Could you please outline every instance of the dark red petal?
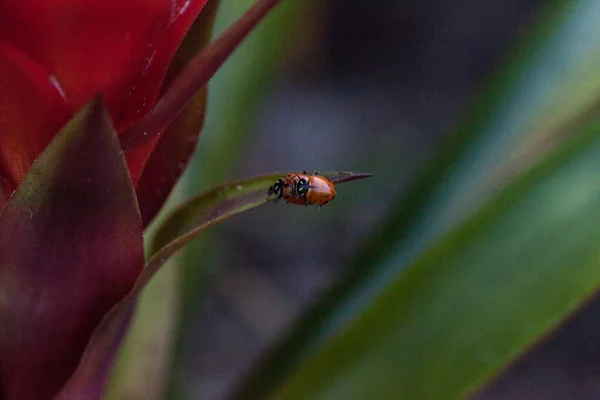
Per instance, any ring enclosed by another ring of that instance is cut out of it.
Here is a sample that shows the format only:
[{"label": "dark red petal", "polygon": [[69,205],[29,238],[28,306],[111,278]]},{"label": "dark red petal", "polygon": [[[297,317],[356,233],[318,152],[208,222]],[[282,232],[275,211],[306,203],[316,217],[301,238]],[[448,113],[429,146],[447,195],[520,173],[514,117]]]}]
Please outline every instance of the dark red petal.
[{"label": "dark red petal", "polygon": [[0,392],[9,400],[47,399],[55,395],[73,372],[95,327],[108,310],[130,290],[143,265],[143,245],[141,221],[130,177],[114,130],[107,112],[100,101],[96,100],[81,111],[58,135],[35,162],[9,201],[0,217]]},{"label": "dark red petal", "polygon": [[87,103],[96,92],[103,92],[109,109],[118,128],[135,120],[152,108],[168,65],[179,44],[193,20],[202,8],[206,0],[131,0],[127,1],[113,0],[55,0],[51,1],[29,0],[3,0],[0,15],[0,37],[12,43],[54,75],[62,87],[70,104],[76,109]]},{"label": "dark red petal", "polygon": [[199,54],[197,54],[173,82],[161,97],[152,112],[123,132],[120,137],[132,174],[132,181],[136,184],[143,167],[138,164],[149,158],[139,154],[140,148],[153,150],[147,143],[154,141],[179,114],[184,110],[187,105],[205,85],[218,69],[250,32],[280,0],[258,0],[237,22]]},{"label": "dark red petal", "polygon": [[[185,109],[159,138],[158,142],[147,161],[136,187],[136,191],[144,226],[148,224],[160,209],[166,198],[184,170],[195,148],[204,123],[207,95],[205,86]],[[219,0],[211,0],[194,23],[172,62],[165,80],[165,85],[169,84],[185,66],[189,60],[210,41],[214,23],[219,4]],[[147,154],[147,149],[138,149],[138,154]],[[135,165],[144,165],[139,162]]]},{"label": "dark red petal", "polygon": [[61,94],[61,90],[56,81],[39,65],[8,43],[0,40],[0,209],[4,206],[9,196],[26,174],[33,161],[47,145],[54,135],[69,118],[70,110]]}]

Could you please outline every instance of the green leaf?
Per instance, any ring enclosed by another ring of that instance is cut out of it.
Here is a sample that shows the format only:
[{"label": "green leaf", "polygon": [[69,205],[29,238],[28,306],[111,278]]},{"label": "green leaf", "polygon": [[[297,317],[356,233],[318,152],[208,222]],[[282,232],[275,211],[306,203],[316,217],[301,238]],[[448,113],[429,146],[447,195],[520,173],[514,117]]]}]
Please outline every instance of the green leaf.
[{"label": "green leaf", "polygon": [[[36,399],[53,397],[72,374],[94,329],[109,309],[126,295],[143,267],[143,249],[141,221],[132,185],[119,143],[107,112],[99,98],[81,110],[53,140],[34,163],[10,199],[0,217],[0,393],[11,399]],[[99,398],[106,367],[94,371],[94,385],[88,393],[76,392],[80,398]],[[115,352],[106,352],[105,357],[109,361]]]},{"label": "green leaf", "polygon": [[597,172],[600,168],[600,126],[597,122],[586,133],[555,154],[547,161],[508,187],[459,228],[453,231],[416,259],[405,273],[396,277],[349,326],[302,363],[296,373],[269,398],[283,399],[362,399],[366,398],[459,399],[470,393],[557,324],[600,287],[600,179]]},{"label": "green leaf", "polygon": [[[233,215],[262,205],[274,199],[267,196],[269,187],[279,178],[292,172],[278,172],[265,175],[227,183],[214,188],[190,200],[174,211],[157,231],[155,236],[150,259],[144,273],[146,273],[147,268],[158,260],[168,257],[192,239],[209,226]],[[371,177],[373,174],[340,171],[336,172],[322,172],[321,175],[332,179],[335,183],[339,183]]]}]

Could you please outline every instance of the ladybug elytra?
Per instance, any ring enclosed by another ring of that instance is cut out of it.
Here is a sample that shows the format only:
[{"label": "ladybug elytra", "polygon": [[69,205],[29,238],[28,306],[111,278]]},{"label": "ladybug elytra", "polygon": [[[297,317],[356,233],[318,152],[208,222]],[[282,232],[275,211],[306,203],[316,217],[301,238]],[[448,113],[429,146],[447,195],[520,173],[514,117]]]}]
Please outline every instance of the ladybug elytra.
[{"label": "ladybug elytra", "polygon": [[286,203],[290,203],[308,206],[312,204],[316,204],[321,207],[333,200],[336,195],[336,191],[332,182],[327,178],[318,175],[318,171],[314,171],[313,175],[308,175],[306,171],[301,174],[288,174],[278,180],[269,188],[268,195],[276,195],[275,203],[282,198]]}]

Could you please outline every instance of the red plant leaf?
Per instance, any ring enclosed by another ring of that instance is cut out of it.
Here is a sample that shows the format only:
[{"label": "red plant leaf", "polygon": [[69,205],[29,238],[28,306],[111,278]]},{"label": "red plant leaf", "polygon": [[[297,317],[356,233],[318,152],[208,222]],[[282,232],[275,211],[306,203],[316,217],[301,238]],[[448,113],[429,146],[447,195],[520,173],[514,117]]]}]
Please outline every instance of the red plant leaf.
[{"label": "red plant leaf", "polygon": [[83,2],[76,0],[55,0],[49,1],[27,0],[3,0],[0,16],[0,37],[10,42],[41,65],[58,80],[73,108],[77,109],[87,103],[96,92],[103,90],[109,106],[129,92],[131,84],[143,70],[153,46],[168,25],[172,6],[170,1],[160,0],[133,0],[129,1],[103,0],[90,0]]},{"label": "red plant leaf", "polygon": [[0,209],[5,205],[8,198],[23,178],[33,161],[49,143],[53,136],[70,117],[70,109],[49,75],[34,61],[30,59],[10,44],[0,39],[0,198]]},{"label": "red plant leaf", "polygon": [[57,136],[35,162],[9,201],[0,217],[0,393],[8,400],[44,399],[54,396],[72,374],[81,357],[87,341],[101,319],[111,307],[125,296],[140,273],[143,263],[143,245],[141,220],[128,170],[108,114],[99,99],[79,112]]},{"label": "red plant leaf", "polygon": [[218,69],[250,32],[268,13],[280,0],[258,0],[237,22],[190,61],[182,72],[173,82],[161,97],[153,110],[121,134],[120,139],[132,173],[132,179],[136,186],[143,167],[138,164],[148,159],[138,151],[141,147],[149,154],[153,148],[149,143],[156,143],[156,139],[174,120],[205,85]]},{"label": "red plant leaf", "polygon": [[[148,159],[136,186],[136,190],[144,227],[148,224],[160,209],[166,198],[184,170],[195,148],[204,123],[205,117],[207,93],[206,85],[192,100],[181,113],[158,138],[156,145]],[[166,86],[177,76],[191,58],[210,41],[219,4],[219,0],[212,0],[207,3],[203,11],[194,23],[180,47],[167,73],[164,84]],[[143,158],[147,149],[140,149],[140,153]]]},{"label": "red plant leaf", "polygon": [[[86,104],[96,93],[102,92],[118,131],[145,115],[154,105],[170,62],[184,36],[207,0],[134,0],[125,2],[113,0],[94,0],[83,2],[76,0],[55,0],[42,2],[35,0],[4,0],[0,6],[0,88],[2,92],[0,102],[0,134],[3,138],[0,159],[0,205],[4,204],[33,161],[74,111]],[[144,164],[154,145],[150,145],[140,164]],[[1,157],[10,153],[9,162]]]},{"label": "red plant leaf", "polygon": [[106,0],[55,0],[49,1],[27,0],[3,0],[0,16],[0,38],[9,42],[36,61],[59,82],[72,109],[78,109],[89,101],[94,94],[102,91],[118,131],[149,111],[153,107],[169,64],[185,34],[207,0],[132,0],[128,1]]}]

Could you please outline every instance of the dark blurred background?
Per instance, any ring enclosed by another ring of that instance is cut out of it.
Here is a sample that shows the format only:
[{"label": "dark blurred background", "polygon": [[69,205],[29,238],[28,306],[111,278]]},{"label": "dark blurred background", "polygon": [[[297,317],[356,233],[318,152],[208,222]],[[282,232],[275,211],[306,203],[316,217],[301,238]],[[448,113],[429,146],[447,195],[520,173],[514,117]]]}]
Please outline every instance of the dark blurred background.
[{"label": "dark blurred background", "polygon": [[[280,35],[281,44],[250,44],[235,55],[211,85],[210,117],[185,191],[189,195],[224,180],[278,170],[350,170],[376,173],[374,178],[339,187],[336,201],[322,210],[276,204],[230,219],[202,237],[192,250],[187,251],[181,277],[185,291],[180,308],[183,321],[177,335],[170,394],[171,398],[212,399],[227,397],[227,388],[242,377],[262,351],[342,272],[346,262],[388,208],[432,157],[441,140],[469,109],[469,102],[484,80],[499,68],[512,48],[526,34],[544,2],[537,0],[374,1],[340,0],[309,2],[286,0],[272,17],[283,21],[261,31],[263,36]],[[475,397],[479,400],[514,399],[600,399],[600,318],[598,301],[593,303],[517,362]],[[243,70],[244,88],[230,89],[237,81],[230,76]],[[244,7],[221,18],[220,26],[227,26]],[[252,46],[264,46],[259,61],[251,58]],[[222,10],[234,8],[233,1],[223,1]],[[195,272],[202,269],[211,271],[208,275]]]}]

